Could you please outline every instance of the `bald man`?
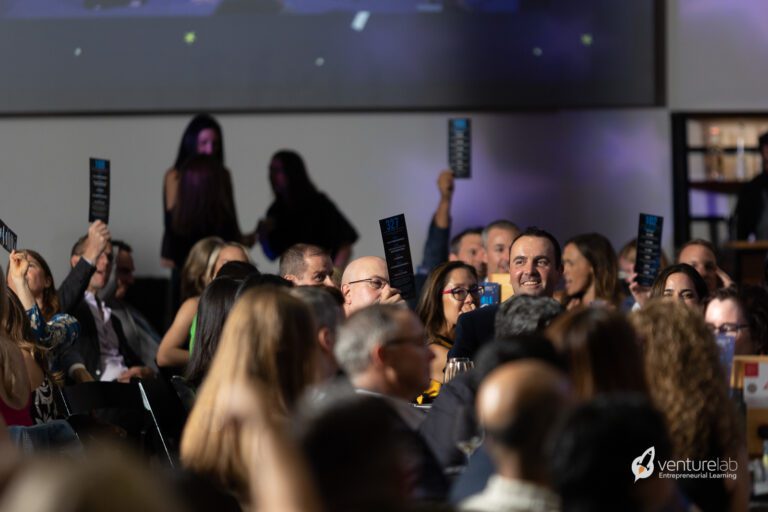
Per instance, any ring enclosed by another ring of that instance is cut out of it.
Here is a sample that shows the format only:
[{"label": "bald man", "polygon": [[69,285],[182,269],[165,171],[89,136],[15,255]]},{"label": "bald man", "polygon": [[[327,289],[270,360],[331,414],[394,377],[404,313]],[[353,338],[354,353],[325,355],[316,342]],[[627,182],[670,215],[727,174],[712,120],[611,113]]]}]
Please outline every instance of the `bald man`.
[{"label": "bald man", "polygon": [[344,297],[344,309],[346,316],[358,310],[376,303],[385,304],[405,304],[398,289],[390,288],[388,272],[385,260],[379,257],[371,256],[366,256],[354,260],[347,266],[342,276],[341,285],[341,290]]},{"label": "bald man", "polygon": [[556,511],[560,509],[558,496],[551,490],[545,448],[557,420],[569,401],[570,392],[567,378],[558,370],[543,362],[530,360],[507,363],[489,374],[479,388],[476,405],[478,418],[486,433],[484,445],[494,462],[496,471],[482,492],[467,499],[460,504],[460,510],[482,512],[521,511]]}]

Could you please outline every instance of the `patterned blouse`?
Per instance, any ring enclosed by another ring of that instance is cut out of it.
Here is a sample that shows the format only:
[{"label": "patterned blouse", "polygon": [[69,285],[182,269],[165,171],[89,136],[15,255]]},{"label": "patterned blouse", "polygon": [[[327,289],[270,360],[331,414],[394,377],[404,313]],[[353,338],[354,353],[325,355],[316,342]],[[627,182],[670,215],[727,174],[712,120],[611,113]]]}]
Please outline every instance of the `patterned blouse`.
[{"label": "patterned blouse", "polygon": [[72,343],[76,340],[80,333],[80,326],[77,320],[73,316],[66,314],[57,314],[52,317],[50,321],[45,322],[39,308],[36,304],[26,312],[29,319],[32,331],[38,344],[49,349],[64,343]]},{"label": "patterned blouse", "polygon": [[[79,322],[72,316],[65,314],[55,314],[49,322],[45,322],[37,305],[35,305],[30,309],[26,311],[35,340],[39,345],[49,349],[61,344],[71,344],[76,340],[80,332]],[[41,424],[59,418],[54,397],[54,388],[56,384],[50,379],[49,368],[43,368],[44,378],[40,386],[33,391],[30,409],[32,419],[35,424]]]}]

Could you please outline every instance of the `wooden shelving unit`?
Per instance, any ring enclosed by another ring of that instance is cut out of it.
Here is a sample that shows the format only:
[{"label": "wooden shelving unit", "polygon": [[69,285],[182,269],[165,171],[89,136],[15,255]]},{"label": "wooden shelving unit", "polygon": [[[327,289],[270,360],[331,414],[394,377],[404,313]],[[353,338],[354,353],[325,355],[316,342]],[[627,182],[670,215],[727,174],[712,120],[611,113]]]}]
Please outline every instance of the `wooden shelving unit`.
[{"label": "wooden shelving unit", "polygon": [[760,134],[768,131],[768,113],[672,113],[672,120],[674,241],[677,247],[694,237],[709,240],[718,247],[731,239],[730,221],[740,188],[761,171],[761,159],[757,140]]}]

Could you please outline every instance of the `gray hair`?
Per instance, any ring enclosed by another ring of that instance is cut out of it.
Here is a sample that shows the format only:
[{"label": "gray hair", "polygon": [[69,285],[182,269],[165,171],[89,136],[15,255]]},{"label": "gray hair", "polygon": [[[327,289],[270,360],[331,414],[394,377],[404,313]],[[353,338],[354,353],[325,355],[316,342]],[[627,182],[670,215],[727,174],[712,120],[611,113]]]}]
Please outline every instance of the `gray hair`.
[{"label": "gray hair", "polygon": [[550,322],[564,311],[563,306],[553,298],[527,295],[516,295],[501,303],[495,317],[495,338],[500,339],[512,338],[519,335],[539,333],[548,326]]},{"label": "gray hair", "polygon": [[512,222],[504,219],[499,219],[488,224],[482,231],[482,239],[483,247],[487,249],[489,233],[492,229],[503,229],[512,232],[519,233],[520,231],[519,227]]},{"label": "gray hair", "polygon": [[315,320],[316,327],[319,329],[324,327],[329,329],[332,336],[336,336],[337,330],[344,317],[343,309],[334,298],[329,291],[323,287],[307,286],[300,286],[289,290],[289,293],[303,301],[311,310]]},{"label": "gray hair", "polygon": [[339,330],[338,338],[334,347],[334,355],[338,363],[348,376],[353,376],[364,372],[369,366],[371,362],[371,352],[373,348],[395,338],[401,330],[401,325],[397,318],[406,310],[398,306],[376,304],[357,311],[351,315]]}]

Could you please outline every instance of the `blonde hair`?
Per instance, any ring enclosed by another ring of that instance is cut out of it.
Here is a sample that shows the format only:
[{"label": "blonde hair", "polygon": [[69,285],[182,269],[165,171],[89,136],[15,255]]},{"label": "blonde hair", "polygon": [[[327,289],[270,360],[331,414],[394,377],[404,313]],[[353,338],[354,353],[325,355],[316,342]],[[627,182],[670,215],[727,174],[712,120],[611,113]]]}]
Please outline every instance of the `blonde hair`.
[{"label": "blonde hair", "polygon": [[205,272],[206,285],[212,281],[216,276],[214,275],[216,263],[222,250],[229,247],[236,247],[241,249],[246,258],[247,262],[253,264],[249,249],[243,244],[236,242],[223,242],[222,244],[213,249],[209,256]]},{"label": "blonde hair", "polygon": [[187,257],[181,272],[181,302],[191,297],[202,295],[201,294],[207,284],[206,280],[209,261],[213,252],[218,250],[225,243],[222,239],[215,236],[200,239],[196,244],[194,244]]},{"label": "blonde hair", "polygon": [[272,286],[264,286],[247,291],[236,303],[225,323],[218,348],[185,427],[181,445],[181,457],[183,465],[195,472],[211,476],[220,484],[248,502],[248,476],[246,462],[251,440],[240,436],[240,427],[222,423],[221,417],[227,405],[221,401],[226,399],[227,392],[237,385],[257,386],[262,382],[267,392],[267,400],[271,409],[277,416],[284,417],[295,405],[304,389],[314,381],[317,375],[315,329],[311,311],[303,302],[286,291]]},{"label": "blonde hair", "polygon": [[681,304],[653,299],[640,310],[632,315],[631,319],[642,340],[647,381],[651,398],[659,411],[664,414],[676,457],[681,458],[702,459],[725,455],[735,456],[742,442],[735,410],[728,396],[726,377],[720,358],[719,349],[701,314]]},{"label": "blonde hair", "polygon": [[88,451],[88,456],[78,460],[76,464],[65,458],[39,457],[23,461],[5,487],[0,500],[0,509],[9,512],[98,512],[106,510],[113,512],[129,512],[139,510],[143,512],[173,512],[182,510],[179,505],[157,479],[149,476],[146,469],[129,453],[117,453],[112,448]]}]

